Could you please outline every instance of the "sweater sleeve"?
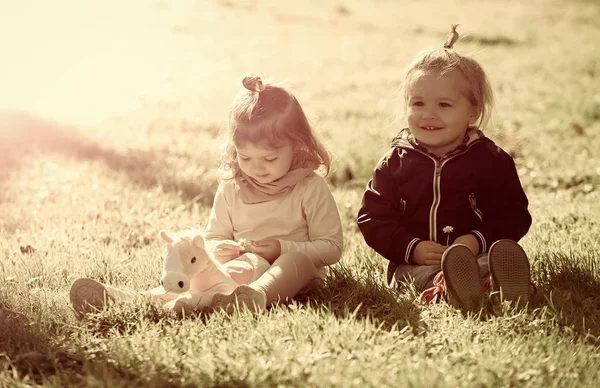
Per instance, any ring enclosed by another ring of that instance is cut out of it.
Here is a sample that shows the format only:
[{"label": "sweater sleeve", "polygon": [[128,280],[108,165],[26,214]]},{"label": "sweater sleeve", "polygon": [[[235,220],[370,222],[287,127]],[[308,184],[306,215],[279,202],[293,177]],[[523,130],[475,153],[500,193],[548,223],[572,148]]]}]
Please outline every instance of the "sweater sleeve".
[{"label": "sweater sleeve", "polygon": [[397,149],[391,149],[380,161],[376,167],[372,178],[367,185],[358,214],[357,220],[358,226],[367,244],[383,257],[395,263],[409,263],[416,246],[421,240],[406,230],[403,214],[405,210],[405,206],[398,197],[397,190],[397,185],[391,174],[391,164],[396,163]]},{"label": "sweater sleeve", "polygon": [[312,259],[314,263],[317,267],[321,267],[335,264],[341,257],[343,245],[343,234],[340,216],[336,203],[330,190],[324,178],[319,177],[313,181],[304,194],[302,198],[302,210],[308,226],[308,233],[309,241],[301,242],[280,239],[281,249],[281,253],[292,252],[300,252],[305,254]]},{"label": "sweater sleeve", "polygon": [[480,253],[486,253],[494,242],[501,239],[510,239],[518,242],[527,232],[532,224],[532,218],[528,210],[528,200],[520,182],[513,159],[503,151],[498,151],[501,152],[498,165],[493,173],[493,179],[484,194],[481,210],[483,214],[482,228],[471,232],[477,239],[480,245]]},{"label": "sweater sleeve", "polygon": [[219,185],[215,195],[212,207],[204,234],[206,247],[208,253],[215,257],[214,253],[215,246],[220,242],[226,240],[233,240],[233,228],[231,214],[231,206],[226,197],[224,185]]}]

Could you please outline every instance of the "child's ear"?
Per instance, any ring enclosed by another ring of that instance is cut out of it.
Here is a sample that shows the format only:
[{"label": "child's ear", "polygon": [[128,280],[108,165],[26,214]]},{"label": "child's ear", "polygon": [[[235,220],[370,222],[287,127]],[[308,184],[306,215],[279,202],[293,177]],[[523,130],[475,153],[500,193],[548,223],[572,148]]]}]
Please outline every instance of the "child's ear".
[{"label": "child's ear", "polygon": [[202,236],[201,235],[197,235],[193,238],[192,242],[195,247],[200,248],[204,248],[204,241]]},{"label": "child's ear", "polygon": [[471,111],[469,118],[469,124],[472,125],[476,123],[479,119],[481,115],[482,112],[480,107],[476,105],[477,106],[472,106]]},{"label": "child's ear", "polygon": [[172,243],[173,241],[173,239],[168,235],[166,231],[162,230],[161,230],[159,234],[160,238],[165,242],[168,243]]}]

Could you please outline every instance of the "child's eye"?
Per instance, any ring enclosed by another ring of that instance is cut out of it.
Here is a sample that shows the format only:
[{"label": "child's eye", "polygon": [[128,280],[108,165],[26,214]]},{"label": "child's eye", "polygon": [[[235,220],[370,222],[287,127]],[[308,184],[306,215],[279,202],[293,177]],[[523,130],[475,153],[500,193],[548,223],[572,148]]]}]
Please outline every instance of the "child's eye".
[{"label": "child's eye", "polygon": [[245,157],[238,155],[239,159],[245,161],[249,160],[249,158],[247,157]]},{"label": "child's eye", "polygon": [[439,106],[442,107],[451,107],[452,105],[448,103],[442,102],[444,103],[440,103]]},{"label": "child's eye", "polygon": [[272,162],[276,160],[277,158],[278,157],[274,157],[270,158],[264,158],[264,160],[268,162]]},{"label": "child's eye", "polygon": [[421,101],[415,101],[410,105],[419,107],[424,105],[425,104]]}]

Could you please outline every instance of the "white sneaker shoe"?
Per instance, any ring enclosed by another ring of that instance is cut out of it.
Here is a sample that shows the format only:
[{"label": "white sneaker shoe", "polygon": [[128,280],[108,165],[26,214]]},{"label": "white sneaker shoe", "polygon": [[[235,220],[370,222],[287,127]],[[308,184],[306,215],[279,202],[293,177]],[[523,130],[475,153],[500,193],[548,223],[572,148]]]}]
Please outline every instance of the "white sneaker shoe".
[{"label": "white sneaker shoe", "polygon": [[103,309],[107,302],[112,299],[109,295],[105,286],[101,283],[95,280],[88,278],[79,278],[73,282],[70,291],[70,300],[77,315],[81,317],[88,313],[94,312]]}]

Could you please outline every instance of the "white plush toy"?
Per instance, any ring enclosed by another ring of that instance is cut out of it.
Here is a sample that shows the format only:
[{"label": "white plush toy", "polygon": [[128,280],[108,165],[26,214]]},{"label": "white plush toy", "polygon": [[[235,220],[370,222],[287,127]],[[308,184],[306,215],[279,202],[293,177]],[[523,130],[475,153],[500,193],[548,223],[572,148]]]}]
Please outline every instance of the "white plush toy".
[{"label": "white plush toy", "polygon": [[150,291],[152,295],[179,294],[176,298],[168,302],[166,307],[179,311],[201,310],[210,307],[214,293],[231,293],[239,284],[248,284],[255,280],[267,270],[269,266],[268,262],[255,254],[247,253],[224,264],[220,263],[206,252],[203,237],[195,231],[183,231],[171,236],[164,231],[160,231],[160,237],[167,245],[163,259],[163,266],[160,286]]}]

